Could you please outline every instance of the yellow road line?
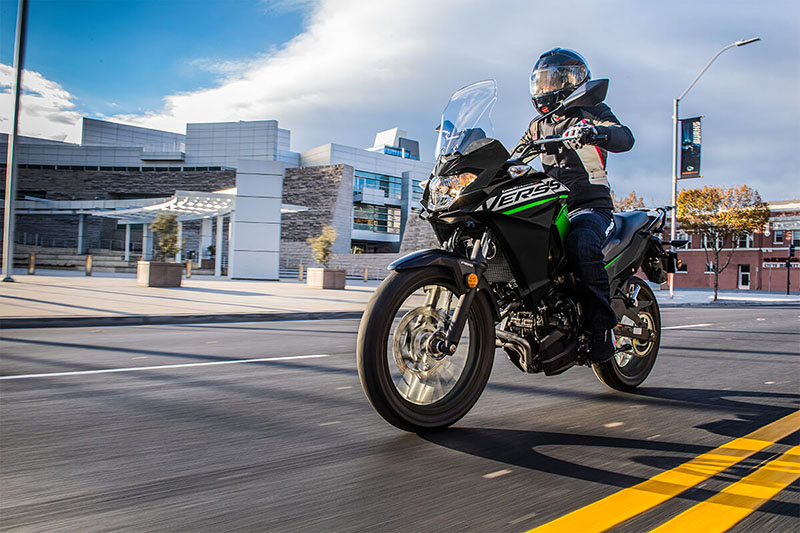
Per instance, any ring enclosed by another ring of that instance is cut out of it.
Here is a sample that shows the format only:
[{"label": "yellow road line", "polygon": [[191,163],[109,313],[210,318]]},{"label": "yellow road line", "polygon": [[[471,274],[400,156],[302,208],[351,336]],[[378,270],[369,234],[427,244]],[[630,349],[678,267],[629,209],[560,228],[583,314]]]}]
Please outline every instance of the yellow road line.
[{"label": "yellow road line", "polygon": [[758,452],[800,429],[800,410],[743,436],[699,456],[675,468],[657,475],[650,479],[634,486],[620,491],[530,531],[551,533],[560,532],[572,533],[578,531],[582,533],[589,533],[605,531],[658,505],[687,490]]},{"label": "yellow road line", "polygon": [[696,505],[654,530],[653,533],[700,531],[707,533],[724,532],[731,528],[800,477],[800,446],[797,446],[707,500]]}]

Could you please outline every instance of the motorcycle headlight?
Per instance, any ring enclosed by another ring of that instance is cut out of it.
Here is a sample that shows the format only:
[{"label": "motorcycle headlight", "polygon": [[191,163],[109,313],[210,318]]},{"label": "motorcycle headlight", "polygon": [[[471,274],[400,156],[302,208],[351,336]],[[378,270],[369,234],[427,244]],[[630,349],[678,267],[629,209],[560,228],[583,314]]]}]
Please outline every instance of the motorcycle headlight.
[{"label": "motorcycle headlight", "polygon": [[442,210],[451,206],[459,196],[464,188],[474,181],[478,176],[470,172],[465,172],[456,175],[439,177],[439,175],[431,178],[428,184],[429,192],[429,208],[433,210]]}]

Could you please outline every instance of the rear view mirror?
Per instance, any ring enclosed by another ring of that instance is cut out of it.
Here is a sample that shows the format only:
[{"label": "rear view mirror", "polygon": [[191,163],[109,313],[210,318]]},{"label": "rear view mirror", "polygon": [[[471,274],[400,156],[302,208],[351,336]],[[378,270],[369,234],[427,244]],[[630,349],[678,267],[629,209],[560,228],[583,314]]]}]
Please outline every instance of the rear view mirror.
[{"label": "rear view mirror", "polygon": [[599,79],[588,81],[579,87],[563,101],[562,108],[581,107],[589,107],[598,104],[604,100],[607,94],[609,79]]}]

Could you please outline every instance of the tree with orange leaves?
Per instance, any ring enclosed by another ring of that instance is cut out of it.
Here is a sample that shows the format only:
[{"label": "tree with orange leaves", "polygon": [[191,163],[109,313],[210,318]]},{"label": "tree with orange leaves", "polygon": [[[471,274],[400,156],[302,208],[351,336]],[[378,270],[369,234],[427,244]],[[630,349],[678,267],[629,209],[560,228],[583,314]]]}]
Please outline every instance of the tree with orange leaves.
[{"label": "tree with orange leaves", "polygon": [[[707,263],[711,262],[709,253],[713,258],[711,266],[714,277],[714,302],[718,297],[718,287],[719,275],[730,263],[733,252],[733,241],[739,236],[754,232],[765,225],[769,218],[769,209],[755,190],[744,185],[727,189],[716,186],[706,186],[700,189],[681,190],[677,200],[677,216],[680,226],[684,229],[702,236],[701,242],[705,251]],[[720,258],[727,242],[731,245],[722,265]]]},{"label": "tree with orange leaves", "polygon": [[615,212],[619,212],[642,208],[644,208],[645,204],[643,199],[641,196],[637,196],[635,190],[632,190],[630,194],[626,197],[621,199],[616,197],[612,190],[611,196]]}]

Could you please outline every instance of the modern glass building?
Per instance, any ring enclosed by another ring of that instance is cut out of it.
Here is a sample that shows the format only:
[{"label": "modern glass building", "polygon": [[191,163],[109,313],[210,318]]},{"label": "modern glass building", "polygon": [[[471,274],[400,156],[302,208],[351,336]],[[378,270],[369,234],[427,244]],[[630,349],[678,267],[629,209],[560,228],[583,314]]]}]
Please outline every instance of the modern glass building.
[{"label": "modern glass building", "polygon": [[[102,195],[85,199],[127,199],[165,196],[162,191],[153,192],[145,185],[140,190],[129,186],[133,175],[137,182],[146,184],[149,174],[154,181],[163,172],[194,172],[235,170],[241,160],[273,161],[282,163],[286,169],[340,165],[352,167],[353,181],[349,235],[345,235],[344,221],[336,226],[343,241],[337,249],[365,253],[398,252],[406,221],[411,213],[418,210],[422,190],[418,184],[429,176],[433,163],[420,161],[419,142],[407,138],[404,131],[395,128],[377,133],[372,147],[364,149],[331,143],[299,153],[290,150],[290,130],[279,128],[276,120],[187,124],[185,134],[83,118],[81,145],[34,138],[21,138],[19,146],[19,165],[24,170],[106,172],[127,172],[128,177],[105,175]],[[46,198],[45,191],[20,189],[21,198]],[[7,152],[7,135],[0,134],[0,165],[4,165]],[[341,199],[330,199],[331,205],[341,212]],[[63,193],[69,195],[69,185],[65,183]]]}]

